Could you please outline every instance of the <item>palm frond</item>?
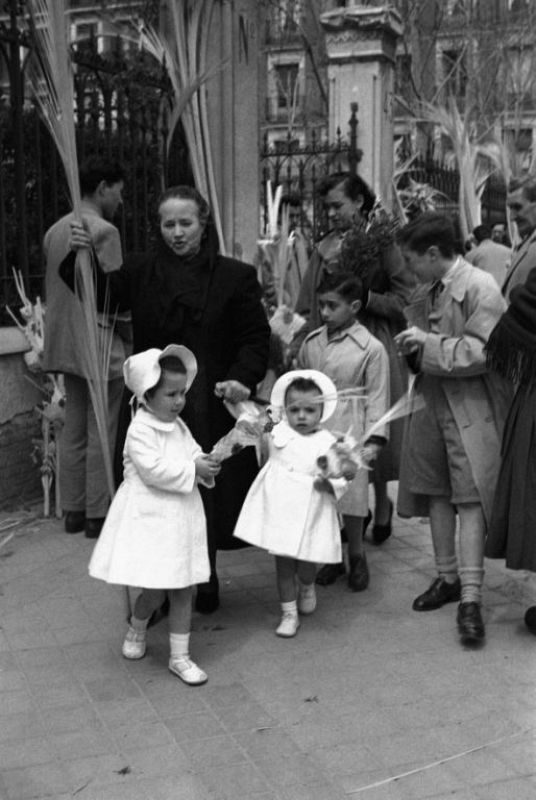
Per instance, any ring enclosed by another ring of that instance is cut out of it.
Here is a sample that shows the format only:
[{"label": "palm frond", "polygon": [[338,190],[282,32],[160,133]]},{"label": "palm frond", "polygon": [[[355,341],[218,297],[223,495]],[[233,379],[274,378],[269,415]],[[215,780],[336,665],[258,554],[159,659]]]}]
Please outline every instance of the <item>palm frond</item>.
[{"label": "palm frond", "polygon": [[220,204],[217,190],[209,132],[206,92],[206,83],[225,67],[226,60],[207,68],[208,31],[211,23],[214,0],[176,0],[168,5],[171,15],[171,26],[161,31],[147,24],[140,30],[140,45],[154,56],[166,69],[172,86],[174,99],[169,121],[168,150],[171,143],[177,123],[181,120],[187,141],[195,183],[200,193],[209,200],[216,229],[222,251],[225,250]]},{"label": "palm frond", "polygon": [[441,131],[449,138],[452,150],[452,159],[456,164],[459,175],[459,207],[460,225],[463,237],[467,238],[469,234],[481,221],[481,199],[487,180],[495,170],[494,162],[490,157],[490,151],[477,135],[471,120],[471,113],[469,109],[462,115],[454,98],[449,98],[447,105],[435,105],[428,103],[421,103],[421,115],[423,120],[438,125]]},{"label": "palm frond", "polygon": [[[69,48],[68,19],[65,0],[29,0],[29,6],[36,45],[36,49],[29,65],[29,84],[42,117],[50,132],[63,164],[75,220],[82,223],[81,199],[74,118],[74,96],[73,71]],[[107,422],[108,418],[107,387],[108,364],[105,355],[110,345],[102,342],[103,334],[98,324],[91,256],[89,251],[81,251],[77,254],[75,274],[76,297],[80,307],[80,319],[83,341],[80,354],[94,410],[102,450],[110,496],[114,494],[114,482]]]}]

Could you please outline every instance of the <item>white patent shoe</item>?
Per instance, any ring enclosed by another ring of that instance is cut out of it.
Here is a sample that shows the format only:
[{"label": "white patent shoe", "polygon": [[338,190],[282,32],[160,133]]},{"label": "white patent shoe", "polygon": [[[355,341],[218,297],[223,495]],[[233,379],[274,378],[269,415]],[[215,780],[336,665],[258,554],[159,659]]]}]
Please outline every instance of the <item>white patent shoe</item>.
[{"label": "white patent shoe", "polygon": [[208,678],[207,674],[202,670],[191,660],[189,656],[180,656],[182,657],[170,658],[168,666],[169,670],[184,682],[189,685],[201,685],[207,682]]},{"label": "white patent shoe", "polygon": [[277,636],[288,638],[294,637],[296,634],[300,625],[300,622],[297,614],[290,612],[284,612],[279,625],[275,632]]},{"label": "white patent shoe", "polygon": [[146,631],[137,631],[129,625],[125,639],[122,646],[122,654],[125,659],[135,660],[143,658],[146,652]]}]

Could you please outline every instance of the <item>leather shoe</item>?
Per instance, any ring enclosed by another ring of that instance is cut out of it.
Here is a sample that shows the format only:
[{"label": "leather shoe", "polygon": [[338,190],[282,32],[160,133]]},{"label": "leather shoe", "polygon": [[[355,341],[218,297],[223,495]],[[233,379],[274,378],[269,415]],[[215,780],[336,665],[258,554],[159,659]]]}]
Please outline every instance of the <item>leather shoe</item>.
[{"label": "leather shoe", "polygon": [[524,617],[524,621],[526,626],[530,632],[536,635],[536,606],[532,606],[527,609]]},{"label": "leather shoe", "polygon": [[65,513],[64,524],[64,528],[66,533],[72,534],[80,532],[84,530],[86,520],[85,511],[68,511]]},{"label": "leather shoe", "polygon": [[215,612],[220,607],[219,594],[220,593],[212,591],[199,591],[198,588],[195,601],[195,610],[200,613],[207,614]]},{"label": "leather shoe", "polygon": [[458,605],[457,620],[457,624],[462,643],[471,643],[481,641],[485,636],[485,629],[480,610],[480,605],[475,602],[463,602]]},{"label": "leather shoe", "polygon": [[94,539],[98,538],[102,529],[104,522],[105,518],[87,518],[85,522],[85,537],[90,539]]},{"label": "leather shoe", "polygon": [[374,544],[379,545],[386,541],[392,535],[392,528],[393,504],[391,500],[389,500],[389,514],[387,523],[382,525],[374,524],[372,531],[372,540]]},{"label": "leather shoe", "polygon": [[366,556],[364,553],[360,555],[349,558],[349,568],[348,585],[352,591],[357,592],[365,590],[368,587],[370,578]]},{"label": "leather shoe", "polygon": [[345,574],[345,569],[343,561],[335,564],[326,564],[321,568],[317,574],[315,581],[317,585],[325,586],[333,584],[340,576]]},{"label": "leather shoe", "polygon": [[415,599],[412,606],[413,610],[418,611],[425,611],[437,609],[450,602],[460,601],[461,592],[461,585],[458,577],[454,583],[448,583],[443,577],[439,577],[434,580],[429,589]]}]

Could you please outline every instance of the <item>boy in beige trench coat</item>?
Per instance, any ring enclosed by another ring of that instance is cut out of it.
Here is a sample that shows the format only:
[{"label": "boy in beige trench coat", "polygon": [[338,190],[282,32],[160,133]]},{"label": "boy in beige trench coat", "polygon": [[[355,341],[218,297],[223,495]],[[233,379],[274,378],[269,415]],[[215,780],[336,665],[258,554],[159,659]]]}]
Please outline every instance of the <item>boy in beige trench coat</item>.
[{"label": "boy in beige trench coat", "polygon": [[[399,233],[399,241],[406,264],[422,283],[406,311],[409,327],[396,337],[397,346],[417,374],[414,391],[424,399],[425,407],[409,416],[405,429],[397,511],[402,516],[429,516],[438,576],[427,591],[415,598],[413,610],[428,611],[459,600],[457,622],[462,643],[480,642],[486,636],[481,611],[481,595],[484,572],[483,556],[486,527],[489,522],[500,460],[500,448],[503,426],[510,400],[510,388],[504,380],[487,369],[484,349],[489,335],[505,309],[506,304],[495,281],[490,275],[467,264],[455,251],[455,234],[451,221],[440,214],[428,213],[407,224]],[[456,514],[460,519],[459,570],[455,546]]]}]

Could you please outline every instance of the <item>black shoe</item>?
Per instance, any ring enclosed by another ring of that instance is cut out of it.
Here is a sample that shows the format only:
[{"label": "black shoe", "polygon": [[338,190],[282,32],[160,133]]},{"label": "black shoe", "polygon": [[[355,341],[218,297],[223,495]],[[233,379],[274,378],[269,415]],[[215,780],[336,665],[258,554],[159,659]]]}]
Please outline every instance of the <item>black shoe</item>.
[{"label": "black shoe", "polygon": [[85,512],[81,511],[69,511],[65,513],[64,524],[64,528],[66,533],[72,534],[80,532],[84,530],[86,519]]},{"label": "black shoe", "polygon": [[345,569],[343,561],[335,564],[325,564],[319,571],[316,576],[315,583],[322,586],[332,585],[340,576],[345,574]]},{"label": "black shoe", "polygon": [[352,591],[357,592],[365,590],[368,587],[370,578],[366,555],[364,554],[349,558],[349,566],[348,585]]},{"label": "black shoe", "polygon": [[437,609],[450,602],[460,601],[461,592],[461,585],[458,577],[454,583],[449,583],[442,577],[436,578],[427,591],[417,597],[414,601],[412,607],[416,611],[425,611]]},{"label": "black shoe", "polygon": [[104,522],[105,518],[87,518],[85,522],[85,537],[90,539],[94,539],[98,538],[102,529]]},{"label": "black shoe", "polygon": [[536,605],[528,608],[526,612],[524,617],[524,621],[526,626],[530,632],[536,635]]},{"label": "black shoe", "polygon": [[200,592],[198,589],[196,596],[195,603],[195,610],[200,613],[205,614],[210,614],[215,612],[220,607],[219,594],[220,593],[211,591],[204,591]]},{"label": "black shoe", "polygon": [[457,624],[462,643],[472,643],[480,641],[485,638],[485,629],[480,610],[480,605],[475,602],[463,602],[459,604],[457,615]]},{"label": "black shoe", "polygon": [[372,540],[374,544],[379,545],[386,541],[392,535],[392,519],[394,507],[391,499],[389,502],[390,506],[388,522],[384,525],[374,524],[372,531]]},{"label": "black shoe", "polygon": [[208,582],[203,584],[198,584],[194,609],[200,613],[207,614],[215,612],[220,607],[219,592],[219,581],[216,574],[212,573]]}]

